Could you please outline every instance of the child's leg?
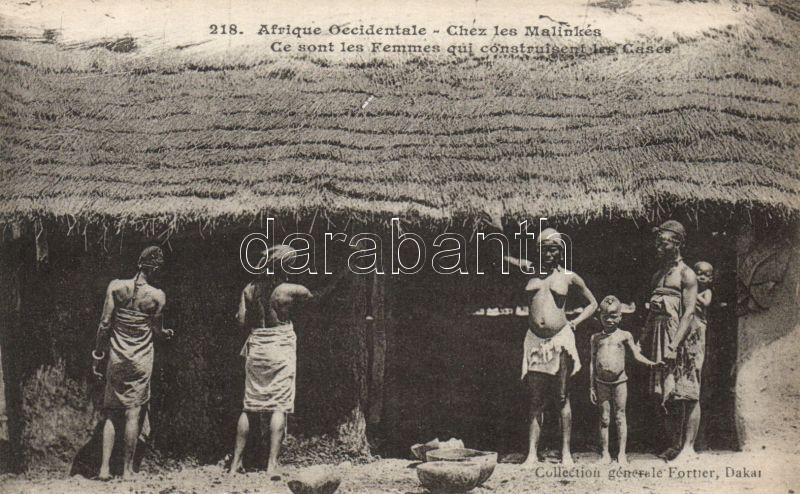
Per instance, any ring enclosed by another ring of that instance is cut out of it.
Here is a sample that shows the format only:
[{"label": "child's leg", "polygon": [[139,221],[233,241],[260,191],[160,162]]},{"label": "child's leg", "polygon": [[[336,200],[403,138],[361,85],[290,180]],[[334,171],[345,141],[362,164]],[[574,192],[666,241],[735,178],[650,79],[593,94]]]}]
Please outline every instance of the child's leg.
[{"label": "child's leg", "polygon": [[600,409],[600,418],[599,425],[601,445],[601,463],[610,463],[611,460],[609,450],[609,433],[611,410],[611,393],[610,386],[598,382],[596,385],[597,398]]},{"label": "child's leg", "polygon": [[626,406],[627,398],[627,382],[623,382],[614,386],[613,400],[614,404],[615,420],[617,428],[619,440],[619,445],[618,462],[621,464],[627,464],[626,450],[627,436]]}]

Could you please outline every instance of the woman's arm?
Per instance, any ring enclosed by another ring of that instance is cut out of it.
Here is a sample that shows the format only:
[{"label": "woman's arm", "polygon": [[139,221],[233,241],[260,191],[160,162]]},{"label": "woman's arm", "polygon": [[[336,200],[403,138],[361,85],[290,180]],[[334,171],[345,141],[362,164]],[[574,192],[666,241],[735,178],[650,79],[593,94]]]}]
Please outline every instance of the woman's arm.
[{"label": "woman's arm", "polygon": [[520,267],[531,268],[533,267],[533,263],[527,259],[517,258],[510,256],[504,256],[503,259],[509,263],[516,266]]},{"label": "woman's arm", "polygon": [[236,316],[236,320],[239,326],[243,328],[246,324],[247,307],[248,295],[248,289],[252,286],[248,284],[242,291],[240,296],[240,300],[238,310]]},{"label": "woman's arm", "polygon": [[107,347],[110,335],[109,331],[115,307],[113,292],[117,284],[117,280],[113,280],[109,284],[107,288],[103,307],[100,322],[96,334],[95,348],[94,350],[96,355],[104,354]]},{"label": "woman's arm", "polygon": [[171,329],[165,329],[163,326],[163,310],[166,304],[166,298],[164,292],[157,289],[155,297],[157,304],[155,312],[152,318],[152,327],[154,332],[159,336],[169,339],[174,335],[174,331]]},{"label": "woman's arm", "polygon": [[572,273],[572,283],[579,289],[581,294],[588,303],[588,305],[580,312],[576,318],[570,321],[573,327],[573,328],[580,324],[593,315],[597,308],[598,304],[594,296],[588,288],[582,278],[576,274]]},{"label": "woman's arm", "polygon": [[296,285],[292,291],[293,301],[299,303],[322,303],[336,289],[339,282],[347,274],[347,269],[343,269],[333,275],[331,280],[322,288],[313,290],[313,291],[302,285]]},{"label": "woman's arm", "polygon": [[683,313],[680,319],[674,340],[668,345],[665,354],[665,359],[673,359],[676,357],[677,349],[680,345],[690,329],[696,307],[697,295],[697,283],[695,274],[691,269],[687,268],[683,270],[681,283],[682,287],[682,297]]},{"label": "woman's arm", "polygon": [[103,374],[99,369],[99,365],[104,358],[109,345],[110,329],[115,307],[115,303],[113,293],[118,281],[112,279],[107,288],[103,308],[99,325],[96,334],[95,347],[92,353],[92,371],[95,376],[99,378],[104,378]]}]

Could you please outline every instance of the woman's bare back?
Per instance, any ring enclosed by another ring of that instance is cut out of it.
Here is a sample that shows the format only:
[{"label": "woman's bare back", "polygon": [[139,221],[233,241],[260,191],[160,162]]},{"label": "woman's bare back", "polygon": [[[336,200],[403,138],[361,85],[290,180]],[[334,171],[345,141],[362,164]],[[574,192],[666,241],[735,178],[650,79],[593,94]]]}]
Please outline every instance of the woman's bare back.
[{"label": "woman's bare back", "polygon": [[163,305],[164,295],[162,291],[146,283],[142,283],[137,286],[137,279],[113,280],[111,290],[113,295],[115,307],[125,308],[138,311],[147,314],[156,314]]},{"label": "woman's bare back", "polygon": [[247,285],[243,291],[243,301],[244,307],[240,307],[239,319],[249,329],[260,327],[274,327],[289,323],[291,319],[291,311],[298,303],[311,297],[310,291],[302,285],[290,283],[281,283],[274,287],[270,284],[255,282]]}]

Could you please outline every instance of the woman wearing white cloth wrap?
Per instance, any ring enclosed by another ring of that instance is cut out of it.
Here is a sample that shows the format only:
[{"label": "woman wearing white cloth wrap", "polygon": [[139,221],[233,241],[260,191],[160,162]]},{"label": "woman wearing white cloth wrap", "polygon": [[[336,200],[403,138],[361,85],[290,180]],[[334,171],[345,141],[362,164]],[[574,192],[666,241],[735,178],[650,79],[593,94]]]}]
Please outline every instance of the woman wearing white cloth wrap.
[{"label": "woman wearing white cloth wrap", "polygon": [[[532,467],[539,461],[537,448],[541,430],[542,414],[548,404],[553,404],[560,410],[562,442],[562,464],[573,465],[570,449],[571,425],[571,408],[568,393],[568,379],[580,370],[580,363],[573,333],[577,325],[589,318],[597,308],[597,301],[577,273],[565,271],[562,253],[563,236],[551,227],[540,232],[539,242],[541,270],[530,278],[525,289],[530,295],[529,326],[524,343],[522,377],[529,392],[530,410],[529,451],[524,467]],[[587,305],[574,319],[568,321],[565,310],[565,304],[568,293],[571,289],[579,292]],[[529,260],[506,257],[509,262],[518,265],[533,265]]]},{"label": "woman wearing white cloth wrap", "polygon": [[234,456],[230,469],[231,474],[242,470],[242,457],[250,427],[249,414],[270,412],[270,447],[267,469],[268,474],[277,476],[279,468],[278,456],[287,414],[294,412],[296,357],[296,337],[291,319],[291,313],[299,304],[323,297],[333,291],[338,280],[347,272],[343,268],[327,287],[319,292],[313,293],[303,285],[288,282],[285,271],[281,267],[282,263],[290,263],[297,253],[290,247],[278,244],[266,250],[262,262],[270,265],[274,272],[248,284],[242,291],[237,319],[240,326],[249,330],[249,336],[240,354],[246,359],[245,368],[246,372],[243,409],[238,421]]}]

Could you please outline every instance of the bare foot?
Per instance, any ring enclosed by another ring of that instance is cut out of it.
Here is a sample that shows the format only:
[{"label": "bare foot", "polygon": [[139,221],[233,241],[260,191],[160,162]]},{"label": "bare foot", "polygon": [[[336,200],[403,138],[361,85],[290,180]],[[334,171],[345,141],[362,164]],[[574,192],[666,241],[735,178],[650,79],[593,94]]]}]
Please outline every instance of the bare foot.
[{"label": "bare foot", "polygon": [[693,448],[683,448],[669,463],[683,463],[692,461],[696,460],[700,457]]},{"label": "bare foot", "polygon": [[662,458],[668,461],[676,457],[679,451],[675,448],[670,447],[658,455],[658,457]]},{"label": "bare foot", "polygon": [[561,464],[566,466],[570,466],[574,465],[574,462],[570,452],[562,452]]},{"label": "bare foot", "polygon": [[132,481],[136,480],[139,476],[137,473],[131,470],[127,470],[129,471],[123,471],[121,478],[122,481]]},{"label": "bare foot", "polygon": [[619,465],[623,466],[627,466],[629,464],[627,458],[625,454],[624,453],[622,454],[618,454],[618,461]]},{"label": "bare foot", "polygon": [[112,476],[111,476],[109,468],[105,467],[101,467],[100,471],[97,477],[96,478],[101,481],[107,481],[111,480]]},{"label": "bare foot", "polygon": [[600,464],[607,465],[612,463],[612,460],[609,453],[608,452],[604,452],[601,456],[597,463]]},{"label": "bare foot", "polygon": [[275,481],[281,480],[282,471],[281,470],[281,466],[278,462],[274,462],[269,465],[267,469],[266,473],[270,480]]},{"label": "bare foot", "polygon": [[536,454],[530,454],[520,466],[524,469],[532,469],[540,465],[540,463]]},{"label": "bare foot", "polygon": [[230,475],[240,474],[241,473],[246,473],[241,465],[242,464],[233,464],[232,462],[229,472]]}]

